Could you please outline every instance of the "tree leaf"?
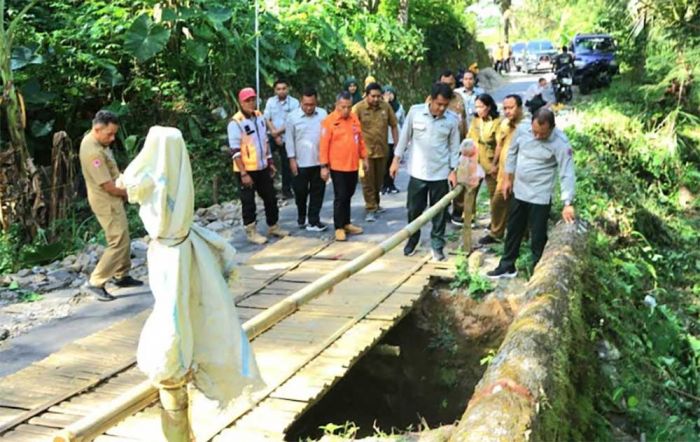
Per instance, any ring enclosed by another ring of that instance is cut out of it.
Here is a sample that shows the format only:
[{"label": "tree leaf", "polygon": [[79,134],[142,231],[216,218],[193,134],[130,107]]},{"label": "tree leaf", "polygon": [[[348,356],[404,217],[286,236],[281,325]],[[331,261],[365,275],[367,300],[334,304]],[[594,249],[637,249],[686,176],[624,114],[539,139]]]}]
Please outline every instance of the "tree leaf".
[{"label": "tree leaf", "polygon": [[218,23],[222,23],[230,19],[233,14],[231,8],[221,7],[214,7],[206,9],[206,13],[209,19],[213,21]]},{"label": "tree leaf", "polygon": [[187,40],[184,44],[184,48],[186,55],[198,65],[200,66],[204,65],[208,55],[208,45],[204,42],[193,40]]},{"label": "tree leaf", "polygon": [[159,24],[154,24],[147,14],[143,14],[134,21],[125,35],[125,50],[136,57],[139,61],[143,62],[153,57],[163,50],[166,46],[170,36],[170,30]]},{"label": "tree leaf", "polygon": [[52,120],[44,122],[37,120],[33,120],[30,126],[30,129],[33,136],[39,138],[47,135],[51,133],[55,120]]},{"label": "tree leaf", "polygon": [[42,90],[41,86],[37,78],[32,77],[21,87],[21,91],[27,104],[43,105],[47,104],[56,97],[56,94]]},{"label": "tree leaf", "polygon": [[22,46],[17,46],[12,49],[11,62],[11,68],[13,71],[22,69],[28,65],[35,64],[41,64],[45,61],[41,55],[35,53],[35,50],[28,47]]}]

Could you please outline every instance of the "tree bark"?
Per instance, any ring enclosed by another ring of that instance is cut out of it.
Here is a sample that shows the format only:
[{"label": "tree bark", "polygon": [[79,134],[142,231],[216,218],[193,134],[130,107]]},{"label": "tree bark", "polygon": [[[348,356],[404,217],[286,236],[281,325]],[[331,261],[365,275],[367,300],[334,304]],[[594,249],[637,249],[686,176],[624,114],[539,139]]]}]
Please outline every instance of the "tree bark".
[{"label": "tree bark", "polygon": [[409,0],[399,0],[399,5],[398,20],[401,25],[406,26],[408,25],[409,13]]},{"label": "tree bark", "polygon": [[0,0],[0,76],[3,82],[2,102],[5,108],[10,142],[8,147],[2,151],[0,159],[0,222],[4,231],[17,222],[27,229],[33,236],[41,224],[44,205],[41,193],[41,184],[38,172],[29,153],[25,136],[26,116],[23,101],[15,86],[11,64],[12,45],[14,30],[28,10],[36,4],[38,0],[32,1],[15,17],[6,29],[5,24],[5,0]]}]

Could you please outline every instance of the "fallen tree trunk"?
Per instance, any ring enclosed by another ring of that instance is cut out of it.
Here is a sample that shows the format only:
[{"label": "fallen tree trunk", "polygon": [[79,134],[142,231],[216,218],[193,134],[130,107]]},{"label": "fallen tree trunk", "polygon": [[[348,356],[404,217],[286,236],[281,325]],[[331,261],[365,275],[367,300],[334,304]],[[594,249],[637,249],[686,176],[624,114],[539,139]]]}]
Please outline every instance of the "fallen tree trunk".
[{"label": "fallen tree trunk", "polygon": [[587,237],[583,226],[560,224],[554,228],[542,259],[526,289],[524,305],[509,328],[505,339],[476,388],[467,408],[450,440],[454,442],[579,440],[575,421],[583,417],[575,415],[578,410],[586,408],[585,395],[577,396],[575,385],[576,353],[582,353],[578,338],[585,338],[581,313],[581,282],[586,273]]}]

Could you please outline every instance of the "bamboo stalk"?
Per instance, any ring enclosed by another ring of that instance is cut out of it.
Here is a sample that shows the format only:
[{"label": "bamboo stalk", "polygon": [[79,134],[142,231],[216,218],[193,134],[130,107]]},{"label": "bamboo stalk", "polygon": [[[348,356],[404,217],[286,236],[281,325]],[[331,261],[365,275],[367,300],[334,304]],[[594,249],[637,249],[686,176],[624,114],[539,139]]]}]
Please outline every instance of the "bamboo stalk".
[{"label": "bamboo stalk", "polygon": [[[273,325],[296,311],[302,305],[314,299],[340,282],[361,270],[406,240],[436,215],[440,210],[444,210],[462,190],[463,186],[458,185],[434,205],[413,221],[399,231],[361,255],[329,273],[277,303],[243,324],[243,328],[251,341]],[[80,442],[92,440],[122,419],[152,403],[157,399],[158,391],[149,381],[144,381],[126,393],[111,401],[99,410],[79,420],[54,435],[54,442]]]}]

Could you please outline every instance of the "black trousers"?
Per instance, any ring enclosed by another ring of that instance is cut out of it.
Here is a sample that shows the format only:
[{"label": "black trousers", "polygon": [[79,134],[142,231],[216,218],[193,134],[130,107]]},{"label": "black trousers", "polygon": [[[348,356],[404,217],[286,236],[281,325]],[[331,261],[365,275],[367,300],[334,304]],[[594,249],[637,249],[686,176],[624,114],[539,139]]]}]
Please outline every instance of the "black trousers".
[{"label": "black trousers", "polygon": [[394,186],[394,178],[390,177],[389,170],[393,161],[394,155],[394,150],[395,144],[389,144],[389,148],[386,165],[384,178],[383,181],[383,187],[388,188]]},{"label": "black trousers", "polygon": [[293,178],[289,164],[289,161],[284,143],[281,145],[276,144],[274,137],[268,137],[272,152],[278,152],[280,160],[280,166],[279,170],[281,171],[282,187],[282,192],[291,192],[292,186],[292,180]]},{"label": "black trousers", "polygon": [[340,229],[351,222],[351,200],[356,188],[358,181],[358,171],[348,172],[331,170],[331,177],[333,182],[334,194],[334,213],[333,213],[335,229]]},{"label": "black trousers", "polygon": [[[409,223],[419,217],[425,210],[428,203],[432,206],[436,203],[449,192],[449,184],[447,180],[431,181],[427,181],[411,177],[410,178],[407,191],[407,198],[408,220]],[[447,218],[447,207],[432,218],[431,241],[431,248],[440,250],[444,248],[445,242],[445,229]],[[409,243],[413,245],[417,245],[420,239],[420,230],[419,230],[409,238]]]},{"label": "black trousers", "polygon": [[525,202],[512,197],[510,204],[504,250],[504,254],[500,262],[500,266],[508,268],[514,266],[519,254],[520,245],[529,223],[530,229],[530,237],[531,249],[533,257],[533,268],[536,266],[541,257],[547,241],[547,230],[551,204],[542,205]]},{"label": "black trousers", "polygon": [[311,167],[298,167],[298,173],[293,179],[293,185],[296,205],[298,212],[298,221],[302,223],[307,219],[307,196],[309,201],[308,210],[308,219],[310,224],[318,224],[320,221],[320,211],[322,206],[325,190],[325,182],[321,179],[320,172],[320,166],[315,166]]},{"label": "black trousers", "polygon": [[279,216],[279,211],[272,176],[271,178],[269,167],[264,170],[247,172],[253,181],[252,187],[243,187],[240,173],[235,173],[239,186],[239,192],[242,208],[242,214],[244,225],[248,225],[256,221],[256,212],[255,195],[256,191],[264,203],[267,226],[272,226],[278,223]]}]

